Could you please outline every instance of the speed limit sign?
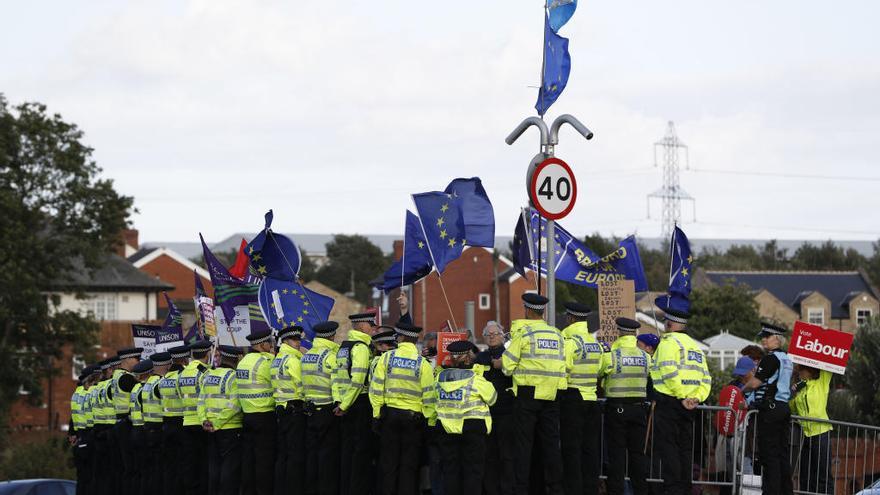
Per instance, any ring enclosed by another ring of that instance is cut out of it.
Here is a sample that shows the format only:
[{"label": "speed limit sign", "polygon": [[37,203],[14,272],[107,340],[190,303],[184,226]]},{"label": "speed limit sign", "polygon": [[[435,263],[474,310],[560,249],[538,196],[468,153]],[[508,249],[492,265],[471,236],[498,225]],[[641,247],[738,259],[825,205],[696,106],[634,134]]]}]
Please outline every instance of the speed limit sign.
[{"label": "speed limit sign", "polygon": [[539,163],[532,173],[529,189],[529,195],[533,205],[543,217],[552,220],[558,220],[568,215],[574,206],[577,194],[577,187],[575,177],[569,166],[562,160],[551,156]]}]

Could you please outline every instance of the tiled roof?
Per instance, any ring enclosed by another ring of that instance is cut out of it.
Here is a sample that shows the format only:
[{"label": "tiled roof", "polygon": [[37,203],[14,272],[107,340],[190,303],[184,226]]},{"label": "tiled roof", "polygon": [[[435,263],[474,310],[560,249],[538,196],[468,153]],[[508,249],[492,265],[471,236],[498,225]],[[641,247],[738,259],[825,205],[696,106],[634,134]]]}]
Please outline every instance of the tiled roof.
[{"label": "tiled roof", "polygon": [[856,271],[754,271],[705,271],[710,281],[718,285],[737,284],[744,284],[754,291],[766,290],[784,303],[796,309],[802,300],[814,292],[818,292],[831,301],[832,319],[849,319],[848,303],[852,298],[853,293],[866,292],[876,297],[869,283],[862,274]]},{"label": "tiled roof", "polygon": [[153,277],[141,271],[125,259],[115,254],[108,254],[102,266],[94,271],[90,271],[81,266],[66,280],[52,283],[50,289],[55,290],[72,289],[102,291],[110,291],[133,290],[137,291],[148,290],[153,291],[172,290],[174,286]]}]

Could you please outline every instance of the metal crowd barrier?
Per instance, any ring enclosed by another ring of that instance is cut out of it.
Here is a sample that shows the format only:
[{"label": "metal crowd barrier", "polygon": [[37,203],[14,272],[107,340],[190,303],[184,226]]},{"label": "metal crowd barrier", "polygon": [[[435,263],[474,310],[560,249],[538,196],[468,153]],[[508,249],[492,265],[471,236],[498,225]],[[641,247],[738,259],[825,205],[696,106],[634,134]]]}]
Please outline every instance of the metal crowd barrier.
[{"label": "metal crowd barrier", "polygon": [[[790,427],[790,461],[794,491],[798,495],[852,495],[858,493],[869,495],[880,495],[880,427],[839,421],[793,416]],[[760,492],[759,478],[751,477],[752,470],[760,456],[757,446],[756,429],[757,411],[750,411],[739,430],[741,450],[738,455],[737,485],[743,495]],[[808,422],[814,425],[828,425],[833,428],[827,433],[806,437],[801,426],[802,422]]]}]

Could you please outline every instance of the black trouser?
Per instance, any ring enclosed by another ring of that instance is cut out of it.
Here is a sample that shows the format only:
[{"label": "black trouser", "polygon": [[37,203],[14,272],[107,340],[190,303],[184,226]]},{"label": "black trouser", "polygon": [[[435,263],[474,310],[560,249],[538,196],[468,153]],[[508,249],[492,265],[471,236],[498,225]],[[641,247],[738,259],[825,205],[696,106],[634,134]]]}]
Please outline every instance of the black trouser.
[{"label": "black trouser", "polygon": [[341,473],[339,494],[344,495],[354,494],[363,495],[370,494],[373,486],[373,471],[369,461],[370,444],[373,440],[371,433],[372,407],[367,394],[361,394],[341,419],[341,443],[343,447],[341,451]]},{"label": "black trouser", "polygon": [[537,439],[540,448],[544,479],[543,485],[547,488],[549,495],[563,494],[562,481],[562,462],[560,446],[559,413],[559,404],[555,401],[534,399],[534,387],[521,387],[517,391],[515,415],[517,450],[516,494],[528,495],[533,442]]},{"label": "black trouser", "polygon": [[654,415],[654,423],[653,432],[655,432],[654,443],[655,455],[660,455],[664,493],[671,495],[690,495],[693,472],[693,455],[694,419],[696,411],[689,411],[681,404],[681,400],[668,396],[658,394]]},{"label": "black trouser", "polygon": [[277,415],[278,426],[277,457],[275,468],[275,495],[299,495],[305,492],[304,484],[306,470],[305,465],[307,452],[305,442],[306,418],[300,405],[295,409],[291,404],[286,408],[279,408]]},{"label": "black trouser", "polygon": [[208,434],[208,454],[209,458],[208,469],[208,495],[239,495],[241,488],[242,454],[242,428],[233,428],[235,429],[217,430]]},{"label": "black trouser", "polygon": [[132,478],[133,461],[130,438],[132,425],[127,415],[117,415],[116,423],[112,428],[111,438],[115,448],[114,455],[115,459],[111,461],[114,465],[113,482],[113,487],[120,492],[124,492],[128,493],[133,491]]},{"label": "black trouser", "polygon": [[274,483],[275,450],[276,434],[276,416],[274,411],[244,414],[242,435],[241,474],[241,486],[242,494],[272,495]]},{"label": "black trouser", "polygon": [[97,492],[92,483],[93,477],[93,464],[95,448],[92,439],[92,429],[88,428],[77,431],[77,441],[73,448],[73,453],[77,479],[76,491],[77,495],[90,495]]},{"label": "black trouser", "polygon": [[515,452],[516,446],[514,414],[493,414],[492,430],[487,440],[483,490],[488,495],[513,495],[515,487]]},{"label": "black trouser", "polygon": [[136,426],[132,425],[130,432],[130,443],[131,449],[130,453],[131,467],[129,474],[128,486],[131,487],[129,493],[132,495],[138,495],[146,492],[142,492],[142,478],[149,475],[149,465],[145,463],[146,457],[146,453],[143,447],[145,440],[144,426]]},{"label": "black trouser", "polygon": [[560,409],[561,448],[563,463],[564,485],[566,494],[593,495],[597,494],[601,462],[600,450],[601,434],[601,411],[598,401],[585,401],[578,389],[571,388],[562,393]]},{"label": "black trouser", "polygon": [[201,425],[188,425],[183,427],[183,445],[181,446],[182,456],[182,460],[187,475],[184,481],[185,494],[190,495],[204,495],[208,487],[208,459],[206,451],[206,433]]},{"label": "black trouser", "polygon": [[380,428],[380,440],[381,448],[379,461],[382,480],[382,495],[409,495],[418,493],[419,463],[419,456],[424,426],[424,418],[421,414],[410,411],[393,408],[385,406]]},{"label": "black trouser", "polygon": [[787,402],[769,401],[759,407],[757,418],[757,436],[758,452],[762,469],[762,493],[784,495],[793,493],[790,460],[790,410]]},{"label": "black trouser", "polygon": [[94,493],[102,495],[110,495],[114,494],[113,479],[112,473],[108,472],[112,463],[111,457],[115,456],[111,434],[113,425],[105,424],[96,424],[93,428],[93,439],[94,451],[92,467],[92,488]]},{"label": "black trouser", "polygon": [[440,438],[440,450],[442,463],[444,495],[472,495],[481,493],[484,466],[487,435],[485,420],[481,419],[468,419],[464,421],[462,434],[448,434],[444,432]]},{"label": "black trouser", "polygon": [[185,472],[182,459],[181,448],[183,441],[183,417],[163,417],[161,454],[162,462],[162,469],[164,484],[164,492],[178,494],[183,493],[183,478],[189,474]]},{"label": "black trouser", "polygon": [[646,476],[648,465],[648,459],[644,452],[647,423],[646,407],[642,401],[626,401],[609,399],[605,406],[605,436],[608,447],[608,459],[607,494],[612,495],[622,495],[624,491],[624,479],[628,471],[635,495],[646,495],[648,491]]},{"label": "black trouser", "polygon": [[146,422],[143,428],[143,445],[139,448],[143,449],[141,471],[141,494],[153,494],[159,488],[163,486],[161,476],[159,472],[162,468],[161,452],[162,436],[162,423],[154,422]]},{"label": "black trouser", "polygon": [[338,494],[340,457],[339,420],[333,413],[334,405],[316,406],[306,420],[306,449],[308,453],[306,478],[310,481],[306,492],[311,495],[334,495]]},{"label": "black trouser", "polygon": [[830,451],[830,433],[826,432],[812,437],[804,437],[800,452],[799,469],[799,491],[824,494],[833,493],[833,487],[829,482],[832,469]]}]

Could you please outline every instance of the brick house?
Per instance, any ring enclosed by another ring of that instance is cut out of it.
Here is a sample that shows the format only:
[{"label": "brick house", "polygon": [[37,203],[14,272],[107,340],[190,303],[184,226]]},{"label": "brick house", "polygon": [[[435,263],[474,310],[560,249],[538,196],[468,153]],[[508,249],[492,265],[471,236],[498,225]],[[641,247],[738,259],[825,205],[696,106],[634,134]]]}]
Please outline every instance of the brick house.
[{"label": "brick house", "polygon": [[[155,322],[157,318],[157,302],[161,291],[173,290],[174,286],[143,273],[117,254],[108,254],[103,266],[91,274],[84,270],[72,276],[72,281],[54,285],[46,294],[59,297],[59,309],[92,314],[100,325],[100,344],[95,348],[94,358],[98,360],[115,354],[117,349],[133,345],[130,327],[131,322]],[[47,360],[47,365],[53,367],[59,374],[43,383],[43,396],[38,400],[24,396],[12,406],[8,425],[11,430],[66,429],[70,416],[69,401],[76,385],[76,379],[85,363],[69,349],[64,348],[60,359]]]},{"label": "brick house", "polygon": [[853,333],[871,317],[880,314],[880,296],[865,273],[860,271],[700,271],[695,279],[695,286],[742,284],[752,291],[762,318],[778,321],[790,328],[798,320]]},{"label": "brick house", "polygon": [[[459,258],[449,264],[442,275],[442,279],[455,321],[460,329],[471,325],[477,342],[482,342],[481,332],[488,321],[498,321],[508,329],[511,321],[525,316],[520,298],[522,294],[536,289],[535,274],[530,271],[525,279],[513,269],[513,263],[502,255],[495,255],[491,249],[479,247],[467,247]],[[443,328],[451,318],[437,273],[433,272],[410,288],[410,310],[415,324],[422,327],[427,331],[437,331]],[[400,317],[396,301],[400,289],[396,289],[381,298],[379,304],[386,308],[385,316],[388,321],[394,322]],[[399,259],[402,252],[402,241],[394,241],[394,258]],[[471,305],[473,309],[473,322],[469,323],[467,314]]]},{"label": "brick house", "polygon": [[[193,274],[194,270],[198,274],[207,293],[211,294],[213,290],[208,271],[175,251],[165,247],[150,247],[141,249],[126,258],[133,266],[150,275],[173,285],[174,289],[167,293],[182,312],[194,312],[194,307],[195,282]],[[160,318],[167,314],[167,305],[163,296],[158,303]]]}]

